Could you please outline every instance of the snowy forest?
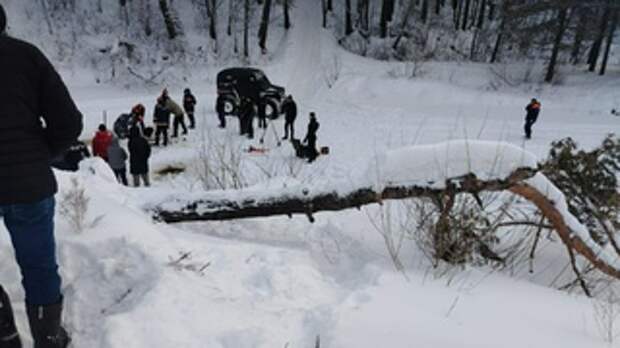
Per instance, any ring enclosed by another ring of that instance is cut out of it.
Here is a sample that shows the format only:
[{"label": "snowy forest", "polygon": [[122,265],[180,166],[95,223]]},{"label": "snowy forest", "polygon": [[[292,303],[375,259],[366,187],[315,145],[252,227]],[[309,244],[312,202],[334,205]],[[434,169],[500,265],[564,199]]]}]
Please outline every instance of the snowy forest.
[{"label": "snowy forest", "polygon": [[[620,0],[0,0],[7,14],[7,40],[15,38],[36,45],[57,70],[84,121],[76,142],[60,156],[62,161],[79,152],[74,168],[53,165],[58,188],[52,213],[62,294],[62,326],[72,343],[67,348],[366,348],[457,347],[610,348],[620,343]],[[26,348],[37,346],[31,310],[6,211],[0,206],[0,284],[10,299],[18,334]],[[2,119],[13,116],[2,108],[24,102],[12,94],[23,85],[10,86],[0,112],[0,188],[13,186],[6,147],[20,145]],[[0,290],[0,348],[3,343],[5,301]],[[110,148],[119,156],[120,167],[111,160]],[[145,168],[133,170],[139,156]],[[100,136],[110,142],[100,151]],[[136,139],[140,139],[144,151],[136,151]]]},{"label": "snowy forest", "polygon": [[[593,73],[605,75],[609,62],[618,22],[619,3],[611,0],[547,0],[326,0],[321,2],[322,27],[332,28],[341,45],[354,53],[378,59],[404,61],[420,64],[427,61],[465,61],[485,63],[523,63],[531,66],[529,72],[541,75],[537,80],[561,82],[557,72],[573,68],[584,68]],[[163,0],[159,1],[137,0],[102,1],[38,0],[31,3],[26,13],[27,20],[40,21],[45,24],[36,28],[36,35],[42,43],[51,38],[58,58],[63,61],[77,61],[110,72],[106,79],[114,79],[117,74],[129,73],[143,79],[151,80],[162,74],[165,65],[190,65],[215,61],[220,63],[234,61],[247,64],[257,62],[252,58],[269,52],[269,46],[275,46],[282,30],[287,31],[294,25],[290,12],[298,0]],[[158,67],[147,70],[144,65]],[[269,30],[278,32],[270,37]]]}]

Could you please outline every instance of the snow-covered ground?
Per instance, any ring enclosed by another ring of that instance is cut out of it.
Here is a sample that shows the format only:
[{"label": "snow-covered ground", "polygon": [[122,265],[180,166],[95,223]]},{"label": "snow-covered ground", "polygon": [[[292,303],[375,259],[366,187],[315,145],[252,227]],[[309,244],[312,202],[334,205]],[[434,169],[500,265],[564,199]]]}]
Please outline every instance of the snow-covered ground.
[{"label": "snow-covered ground", "polygon": [[[72,231],[64,216],[58,216],[59,254],[66,296],[66,318],[77,347],[109,348],[184,347],[232,348],[315,347],[318,338],[322,347],[342,348],[409,347],[608,347],[597,327],[594,304],[587,298],[555,290],[553,278],[568,262],[553,252],[552,241],[542,243],[535,275],[527,274],[526,266],[509,273],[471,268],[439,278],[420,254],[404,253],[405,273],[395,271],[381,236],[368,219],[380,208],[317,214],[314,225],[304,217],[278,217],[235,221],[167,225],[153,222],[140,205],[152,195],[173,189],[180,193],[202,189],[189,172],[176,176],[156,176],[153,189],[124,188],[115,183],[100,163],[90,161],[94,169],[73,174],[58,173],[61,189],[58,200],[71,189],[71,178],[76,178],[90,198],[90,218],[99,222],[80,234]],[[610,109],[620,107],[620,80],[617,72],[605,78],[576,76],[571,87],[490,90],[488,68],[478,65],[428,64],[428,76],[416,79],[394,78],[393,73],[400,65],[367,60],[340,50],[328,32],[320,30],[318,8],[310,1],[298,1],[294,30],[275,45],[263,68],[274,83],[286,86],[297,100],[301,111],[296,126],[299,137],[304,135],[308,112],[315,111],[321,124],[318,144],[329,146],[332,152],[311,165],[297,162],[287,144],[277,147],[273,136],[266,134],[267,155],[245,154],[248,184],[281,185],[293,182],[319,186],[354,178],[384,151],[414,144],[430,144],[458,138],[509,142],[544,159],[551,141],[570,136],[586,147],[597,146],[607,133],[620,131],[620,117],[610,116]],[[227,130],[216,129],[214,72],[212,67],[199,70],[189,83],[199,100],[199,128],[184,141],[154,152],[153,171],[172,164],[193,168],[203,137],[234,142],[237,147],[258,146],[258,140],[238,140],[235,120],[231,119]],[[64,76],[87,120],[83,138],[90,139],[105,110],[109,121],[139,101],[151,107],[159,91],[93,84],[91,73],[74,71]],[[20,330],[27,333],[22,292],[7,233],[0,230],[0,281],[14,298]],[[542,111],[531,141],[522,140],[524,107],[532,96],[542,100]],[[168,86],[177,100],[184,86]],[[333,89],[325,86],[338,72]],[[282,120],[273,122],[281,137]]]}]

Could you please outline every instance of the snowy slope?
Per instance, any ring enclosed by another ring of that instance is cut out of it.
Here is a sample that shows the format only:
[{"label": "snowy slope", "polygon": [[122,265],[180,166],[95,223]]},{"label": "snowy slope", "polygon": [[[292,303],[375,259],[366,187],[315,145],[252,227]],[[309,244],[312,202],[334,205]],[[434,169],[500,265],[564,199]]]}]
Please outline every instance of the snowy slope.
[{"label": "snowy slope", "polygon": [[[542,347],[589,348],[607,347],[598,330],[592,302],[584,297],[557,291],[553,279],[567,264],[565,258],[554,253],[554,241],[543,240],[535,274],[529,275],[524,266],[510,274],[489,269],[469,269],[439,277],[422,255],[412,252],[413,246],[402,253],[406,274],[395,272],[382,238],[369,220],[380,208],[319,214],[313,225],[303,217],[279,217],[227,222],[168,225],[153,223],[140,204],[149,197],[173,189],[180,193],[200,189],[191,172],[173,177],[156,177],[153,189],[123,188],[114,183],[104,165],[94,160],[78,174],[58,173],[61,189],[58,200],[71,189],[71,178],[76,178],[90,198],[90,220],[101,217],[97,225],[81,233],[72,232],[64,216],[58,215],[59,253],[67,303],[66,317],[77,347],[123,348],[178,347],[238,348],[313,347],[319,335],[322,347],[348,348],[471,347]],[[317,29],[316,2],[297,1],[294,30],[272,52],[264,67],[273,83],[285,85],[299,101],[298,135],[304,135],[307,112],[317,111],[320,123],[319,145],[330,145],[332,152],[312,165],[301,164],[295,168],[295,178],[285,177],[292,154],[290,147],[276,147],[271,135],[265,138],[270,151],[266,156],[246,155],[249,183],[267,187],[301,182],[307,185],[324,185],[356,177],[386,150],[414,144],[431,144],[454,139],[475,139],[506,142],[544,157],[552,140],[571,135],[585,147],[596,146],[607,132],[620,132],[620,118],[609,115],[609,108],[620,103],[620,83],[617,75],[603,81],[576,77],[575,86],[536,90],[544,106],[532,141],[522,141],[523,108],[534,92],[520,90],[488,91],[486,69],[477,65],[432,65],[429,76],[419,79],[394,79],[389,73],[399,65],[368,60],[340,50],[328,32]],[[238,140],[235,121],[225,131],[215,129],[213,71],[207,68],[188,82],[199,98],[200,130],[171,148],[154,150],[153,169],[162,168],[171,163],[190,167],[195,163],[202,134],[219,139],[233,139],[239,146],[258,145],[256,141]],[[64,75],[86,118],[85,140],[90,137],[106,109],[109,119],[140,101],[150,107],[159,91],[147,88],[120,90],[116,87],[92,84],[88,71]],[[21,332],[27,332],[22,293],[7,234],[0,226],[0,281],[13,296]],[[333,89],[324,84],[335,56],[341,63],[340,76]],[[182,85],[169,86],[174,97],[179,100]],[[263,174],[264,169],[278,168],[269,182]],[[282,120],[274,122],[281,133]],[[569,269],[563,277],[571,280]]]}]

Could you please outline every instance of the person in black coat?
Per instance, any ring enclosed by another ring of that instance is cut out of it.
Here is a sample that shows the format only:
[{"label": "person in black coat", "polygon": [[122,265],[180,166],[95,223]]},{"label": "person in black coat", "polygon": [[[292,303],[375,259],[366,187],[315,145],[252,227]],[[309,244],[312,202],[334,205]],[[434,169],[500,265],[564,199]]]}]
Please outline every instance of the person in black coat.
[{"label": "person in black coat", "polygon": [[[75,143],[82,130],[82,115],[77,108],[60,76],[42,52],[31,44],[12,38],[6,34],[6,17],[4,9],[0,6],[0,214],[10,235],[25,292],[26,311],[35,347],[65,348],[69,343],[70,339],[62,324],[62,305],[61,280],[56,259],[54,227],[55,194],[57,190],[57,183],[50,165],[51,159],[61,154]],[[22,347],[13,317],[9,298],[0,285],[0,344],[4,347]]]},{"label": "person in black coat", "polygon": [[309,156],[308,162],[310,163],[314,161],[318,156],[318,152],[316,148],[317,134],[320,124],[316,119],[316,115],[313,111],[310,114],[310,120],[308,126],[306,137],[305,137],[303,143],[307,143],[308,151],[308,158]]},{"label": "person in black coat", "polygon": [[541,106],[540,102],[536,99],[532,99],[530,103],[526,107],[525,109],[527,113],[526,115],[524,129],[526,138],[531,139],[532,128],[533,124],[537,121],[538,116],[540,112]]},{"label": "person in black coat", "polygon": [[133,182],[135,187],[140,187],[140,178],[146,187],[150,186],[149,175],[149,168],[148,161],[151,154],[151,149],[147,140],[143,137],[141,132],[138,127],[131,128],[128,146],[130,155],[130,172],[133,177]]},{"label": "person in black coat", "polygon": [[267,128],[266,115],[266,109],[267,105],[265,99],[260,99],[257,106],[258,126],[260,128],[266,129]]},{"label": "person in black coat", "polygon": [[297,105],[293,99],[292,95],[288,95],[283,102],[281,108],[285,116],[285,122],[284,135],[283,140],[287,140],[290,131],[291,140],[295,139],[294,138],[294,123],[296,119],[297,115]]},{"label": "person in black coat", "polygon": [[253,122],[256,112],[255,106],[253,101],[249,98],[245,98],[242,102],[240,108],[240,112],[239,116],[240,120],[240,135],[247,135],[248,139],[253,139],[254,135],[254,131]]},{"label": "person in black coat", "polygon": [[189,128],[194,130],[195,126],[195,107],[197,103],[195,96],[192,94],[190,89],[186,88],[184,91],[184,95],[183,102],[184,109],[189,119],[190,123]]},{"label": "person in black coat", "polygon": [[225,114],[226,114],[225,110],[226,102],[224,97],[220,95],[219,95],[216,100],[216,113],[217,113],[220,124],[219,125],[220,128],[224,128],[226,127],[226,123]]},{"label": "person in black coat", "polygon": [[160,141],[160,137],[163,137],[163,146],[167,146],[168,142],[168,131],[170,124],[170,110],[166,106],[166,100],[161,97],[157,99],[157,103],[154,110],[153,122],[156,128],[155,131],[155,146],[159,146]]}]

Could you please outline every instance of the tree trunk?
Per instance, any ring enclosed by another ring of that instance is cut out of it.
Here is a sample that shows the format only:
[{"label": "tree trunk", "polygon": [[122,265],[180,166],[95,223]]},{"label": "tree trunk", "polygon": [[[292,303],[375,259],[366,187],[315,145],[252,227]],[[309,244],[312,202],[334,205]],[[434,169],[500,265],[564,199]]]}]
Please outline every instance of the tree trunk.
[{"label": "tree trunk", "polygon": [[467,30],[467,26],[469,17],[470,8],[471,4],[471,0],[463,0],[465,1],[465,5],[462,16],[462,28],[460,28],[464,31]]},{"label": "tree trunk", "polygon": [[271,4],[271,0],[264,0],[264,4],[263,9],[260,26],[258,35],[259,39],[259,46],[261,49],[262,54],[266,54],[267,50],[266,45],[268,36],[268,32],[270,20]]},{"label": "tree trunk", "polygon": [[485,14],[486,8],[486,0],[481,0],[481,2],[478,15],[477,26],[478,29],[482,29],[484,25]]},{"label": "tree trunk", "polygon": [[229,37],[233,35],[233,28],[235,21],[235,15],[237,11],[236,10],[234,5],[235,0],[229,0],[229,10],[227,28],[227,34]]},{"label": "tree trunk", "polygon": [[333,0],[327,0],[327,11],[332,12],[333,12]]},{"label": "tree trunk", "polygon": [[[307,189],[293,190],[289,188],[281,192],[271,190],[270,195],[257,199],[253,192],[238,191],[232,200],[223,198],[220,192],[209,197],[209,192],[201,199],[189,202],[185,196],[169,197],[163,203],[152,205],[151,211],[155,219],[170,223],[197,221],[230,220],[234,219],[283,215],[304,214],[314,223],[314,213],[324,211],[338,211],[390,200],[423,197],[431,198],[453,196],[464,193],[477,194],[484,192],[492,192],[509,191],[524,198],[535,205],[549,222],[564,244],[584,257],[593,266],[602,272],[620,280],[620,266],[600,255],[604,254],[604,250],[591,240],[584,240],[583,234],[575,233],[567,223],[565,219],[570,217],[559,211],[557,207],[558,202],[552,202],[539,190],[524,182],[536,174],[536,170],[524,168],[516,170],[505,178],[487,181],[479,179],[472,174],[446,180],[444,190],[423,186],[387,186],[380,192],[376,192],[371,188],[352,189],[348,194],[341,194],[339,189],[324,193],[310,194]],[[179,206],[179,210],[166,210],[166,205]],[[548,180],[543,175],[542,180]],[[290,194],[296,191],[300,194]]]},{"label": "tree trunk", "polygon": [[397,50],[399,44],[405,32],[409,22],[410,18],[414,11],[416,0],[409,0],[409,2],[408,6],[405,11],[403,19],[401,25],[399,34],[396,39],[392,47],[393,50]]},{"label": "tree trunk", "polygon": [[581,9],[581,11],[575,31],[574,41],[571,52],[571,60],[572,64],[576,65],[580,63],[581,59],[581,50],[584,37],[587,25],[588,14],[584,11],[587,9]]},{"label": "tree trunk", "polygon": [[607,66],[611,48],[613,41],[618,22],[618,19],[620,10],[615,10],[612,19],[612,21],[607,38],[606,46],[601,67],[599,73],[601,76],[605,74]]},{"label": "tree trunk", "polygon": [[283,4],[284,20],[284,26],[285,30],[289,30],[291,26],[289,10],[289,0],[283,0]]},{"label": "tree trunk", "polygon": [[345,0],[345,36],[348,36],[353,33],[353,29],[351,11],[351,0]]},{"label": "tree trunk", "polygon": [[369,33],[369,0],[358,0],[357,5],[358,27],[358,29],[366,35]]},{"label": "tree trunk", "polygon": [[165,24],[169,39],[174,40],[178,35],[176,25],[173,17],[167,2],[167,0],[159,0],[159,5]]},{"label": "tree trunk", "polygon": [[428,1],[430,0],[422,0],[421,17],[420,16],[422,23],[426,23],[428,19],[429,11],[429,6]]},{"label": "tree trunk", "polygon": [[562,42],[567,26],[568,8],[564,8],[559,10],[558,15],[558,27],[554,41],[552,52],[545,79],[545,82],[550,83],[552,82],[555,72],[558,57]]},{"label": "tree trunk", "polygon": [[589,55],[588,63],[590,72],[594,72],[596,68],[600,54],[601,49],[606,32],[611,10],[608,6],[604,11],[600,24],[599,31],[597,37],[592,46]]},{"label": "tree trunk", "polygon": [[386,38],[388,34],[388,24],[392,21],[394,8],[394,0],[383,0],[382,4],[382,8],[380,18],[380,38]]},{"label": "tree trunk", "polygon": [[321,0],[322,12],[322,26],[325,30],[327,27],[327,18],[328,10],[326,0]]},{"label": "tree trunk", "polygon": [[445,0],[435,0],[435,13],[436,15],[440,15],[442,6],[443,6],[443,3],[441,3]]},{"label": "tree trunk", "polygon": [[243,54],[245,58],[249,58],[249,36],[250,14],[250,0],[244,0],[244,17],[243,40]]},{"label": "tree trunk", "polygon": [[211,39],[217,42],[217,9],[216,0],[205,0],[205,3],[207,11],[207,15],[209,19],[209,35]]}]

